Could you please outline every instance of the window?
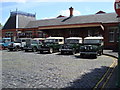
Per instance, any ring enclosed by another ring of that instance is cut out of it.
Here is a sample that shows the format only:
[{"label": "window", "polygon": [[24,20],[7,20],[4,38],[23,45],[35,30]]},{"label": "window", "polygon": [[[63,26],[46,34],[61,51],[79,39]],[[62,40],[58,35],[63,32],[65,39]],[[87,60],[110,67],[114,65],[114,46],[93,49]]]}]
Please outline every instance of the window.
[{"label": "window", "polygon": [[7,32],[6,31],[5,36],[9,37],[13,36],[13,33],[11,32]]},{"label": "window", "polygon": [[70,30],[70,34],[78,34],[78,31],[76,30]]},{"label": "window", "polygon": [[59,39],[59,42],[62,42],[62,39]]},{"label": "window", "polygon": [[118,43],[119,40],[119,29],[117,29],[116,32],[116,37]]},{"label": "window", "polygon": [[117,27],[109,27],[109,42],[118,42],[119,34],[119,28]]},{"label": "window", "polygon": [[114,34],[114,29],[110,29],[109,32],[109,42],[114,42],[115,39]]},{"label": "window", "polygon": [[55,39],[55,42],[58,42],[58,39]]},{"label": "window", "polygon": [[25,33],[26,37],[32,38],[32,31],[28,31],[26,32]]},{"label": "window", "polygon": [[102,36],[99,31],[100,30],[88,30],[88,36]]}]

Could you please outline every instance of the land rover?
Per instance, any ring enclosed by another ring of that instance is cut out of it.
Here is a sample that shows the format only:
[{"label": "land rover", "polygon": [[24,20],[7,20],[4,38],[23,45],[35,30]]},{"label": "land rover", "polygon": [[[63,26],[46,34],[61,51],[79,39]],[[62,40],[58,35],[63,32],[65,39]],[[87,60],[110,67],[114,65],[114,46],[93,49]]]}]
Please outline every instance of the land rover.
[{"label": "land rover", "polygon": [[61,46],[60,50],[61,54],[66,54],[66,53],[70,54],[74,54],[78,52],[79,52],[79,48],[82,43],[82,38],[80,37],[70,37],[65,39],[65,43],[62,45]]},{"label": "land rover", "polygon": [[96,59],[98,54],[99,55],[103,54],[103,37],[87,37],[85,38],[84,39],[83,44],[80,48],[80,54],[82,57],[86,55],[91,55],[95,57]]},{"label": "land rover", "polygon": [[64,37],[48,37],[48,39],[47,37],[42,45],[39,45],[38,51],[39,49],[40,53],[47,52],[52,53],[58,51],[59,51],[60,45],[63,44],[64,44]]}]

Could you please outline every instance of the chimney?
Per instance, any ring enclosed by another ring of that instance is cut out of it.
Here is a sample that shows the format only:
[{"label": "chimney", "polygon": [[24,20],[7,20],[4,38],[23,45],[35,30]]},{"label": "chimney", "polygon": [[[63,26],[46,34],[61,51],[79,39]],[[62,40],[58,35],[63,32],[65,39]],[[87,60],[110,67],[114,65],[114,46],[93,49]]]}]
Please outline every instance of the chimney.
[{"label": "chimney", "polygon": [[70,12],[70,17],[74,16],[73,15],[73,9],[75,9],[71,7],[69,8]]}]

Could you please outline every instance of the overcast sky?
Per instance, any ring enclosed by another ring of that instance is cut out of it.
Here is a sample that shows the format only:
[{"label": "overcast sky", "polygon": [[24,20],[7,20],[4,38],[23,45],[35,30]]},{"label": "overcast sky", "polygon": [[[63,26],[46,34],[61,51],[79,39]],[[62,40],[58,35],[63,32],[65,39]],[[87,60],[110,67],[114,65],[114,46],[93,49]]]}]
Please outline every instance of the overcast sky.
[{"label": "overcast sky", "polygon": [[101,10],[106,12],[107,13],[115,12],[114,9],[114,0],[4,0],[0,2],[0,13],[2,17],[0,17],[0,24],[1,22],[3,26],[4,24],[7,20],[10,15],[10,11],[15,11],[17,9],[19,11],[21,11],[35,14],[36,12],[36,19],[38,20],[42,19],[55,18],[60,15],[69,16],[69,8],[72,6],[74,9],[74,16],[85,15],[94,14],[99,11]]}]

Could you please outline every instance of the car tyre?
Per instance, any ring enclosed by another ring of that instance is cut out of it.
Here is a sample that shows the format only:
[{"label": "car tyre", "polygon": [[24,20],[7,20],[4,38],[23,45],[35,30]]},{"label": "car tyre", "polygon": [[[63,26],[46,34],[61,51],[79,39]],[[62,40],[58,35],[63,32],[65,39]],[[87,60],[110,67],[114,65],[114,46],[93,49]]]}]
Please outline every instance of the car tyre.
[{"label": "car tyre", "polygon": [[37,48],[35,47],[33,47],[33,52],[37,52]]},{"label": "car tyre", "polygon": [[97,56],[96,53],[95,55],[94,53],[93,56],[96,60]]},{"label": "car tyre", "polygon": [[43,51],[40,51],[40,54],[43,54]]},{"label": "car tyre", "polygon": [[73,49],[72,54],[75,55],[76,53],[75,49],[74,51]]},{"label": "car tyre", "polygon": [[21,48],[18,46],[16,46],[15,49],[17,51]]},{"label": "car tyre", "polygon": [[9,51],[13,51],[13,49],[8,49]]},{"label": "car tyre", "polygon": [[81,56],[83,59],[84,55],[85,54],[80,54],[80,58]]},{"label": "car tyre", "polygon": [[28,52],[28,50],[25,50],[25,52]]},{"label": "car tyre", "polygon": [[64,55],[65,54],[64,51],[61,51],[61,55]]}]

